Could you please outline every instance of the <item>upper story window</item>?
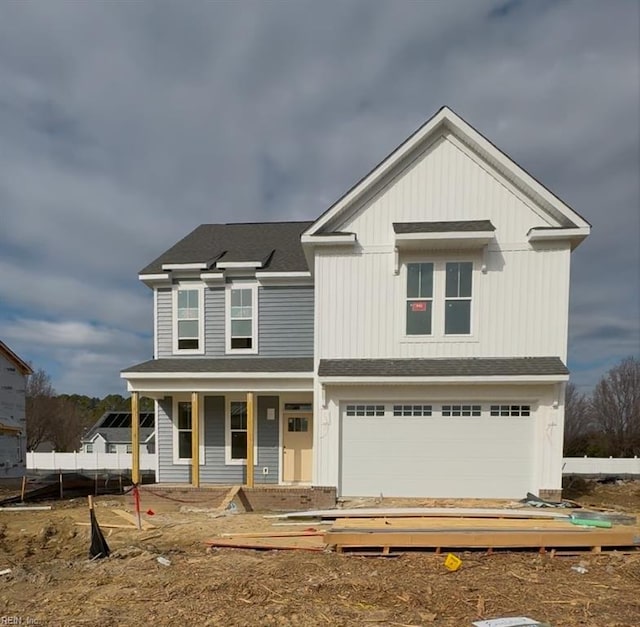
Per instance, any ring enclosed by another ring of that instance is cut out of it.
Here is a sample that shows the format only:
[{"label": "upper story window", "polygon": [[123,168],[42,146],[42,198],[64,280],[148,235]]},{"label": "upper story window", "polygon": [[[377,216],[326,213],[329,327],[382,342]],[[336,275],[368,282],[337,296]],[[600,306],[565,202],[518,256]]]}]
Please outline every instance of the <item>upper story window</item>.
[{"label": "upper story window", "polygon": [[433,280],[434,268],[434,263],[409,263],[407,267],[407,292],[406,315],[406,335],[431,335],[432,331]]},{"label": "upper story window", "polygon": [[174,290],[174,352],[199,354],[204,353],[204,289],[199,286],[187,286],[179,285]]},{"label": "upper story window", "polygon": [[471,330],[471,305],[472,283],[472,262],[447,262],[446,267],[445,319],[445,334],[469,334]]},{"label": "upper story window", "polygon": [[412,262],[406,264],[406,287],[405,326],[406,336],[437,336],[471,335],[473,261],[459,261],[451,262],[437,261],[435,262]]},{"label": "upper story window", "polygon": [[227,292],[227,352],[240,353],[257,353],[257,285],[228,285]]}]

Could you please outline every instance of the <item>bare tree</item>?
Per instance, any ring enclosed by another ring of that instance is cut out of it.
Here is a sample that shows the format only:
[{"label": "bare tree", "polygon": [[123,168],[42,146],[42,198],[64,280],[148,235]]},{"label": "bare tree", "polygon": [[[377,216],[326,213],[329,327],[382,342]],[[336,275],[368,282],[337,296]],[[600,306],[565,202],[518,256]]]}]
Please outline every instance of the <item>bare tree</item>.
[{"label": "bare tree", "polygon": [[80,439],[85,429],[87,420],[87,415],[77,403],[67,397],[61,396],[56,398],[55,409],[49,429],[49,437],[56,451],[66,452],[77,450],[80,444]]},{"label": "bare tree", "polygon": [[26,385],[26,416],[27,446],[29,450],[33,450],[41,443],[49,438],[49,427],[56,408],[56,400],[55,391],[52,386],[50,377],[42,368],[30,375]]},{"label": "bare tree", "polygon": [[589,398],[585,395],[579,392],[577,388],[572,382],[566,385],[565,396],[565,416],[564,439],[564,454],[567,456],[585,455],[590,434],[593,429],[593,425],[591,419]]},{"label": "bare tree", "polygon": [[593,392],[591,403],[591,409],[594,422],[606,438],[610,455],[624,457],[640,454],[640,361],[632,357],[628,357],[610,370],[599,382]]}]

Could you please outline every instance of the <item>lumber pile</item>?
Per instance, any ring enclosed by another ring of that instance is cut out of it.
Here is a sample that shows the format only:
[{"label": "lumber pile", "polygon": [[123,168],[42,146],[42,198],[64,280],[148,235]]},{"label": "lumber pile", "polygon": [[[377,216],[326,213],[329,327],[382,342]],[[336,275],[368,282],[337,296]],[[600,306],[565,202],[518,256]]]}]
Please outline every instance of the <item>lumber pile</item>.
[{"label": "lumber pile", "polygon": [[541,551],[600,551],[604,549],[640,550],[640,528],[635,517],[622,514],[582,511],[563,512],[521,508],[516,509],[482,508],[365,508],[352,510],[315,510],[278,515],[273,518],[332,521],[329,531],[319,531],[315,526],[297,531],[274,531],[257,533],[225,534],[206,543],[212,547],[294,550],[323,550],[332,549],[338,552],[362,552],[386,554],[409,550],[426,550],[438,553],[447,550],[537,549]]},{"label": "lumber pile", "polygon": [[325,535],[325,542],[339,552],[358,550],[379,550],[384,553],[394,550],[413,549],[431,549],[437,552],[447,549],[471,548],[476,549],[574,549],[598,551],[604,548],[615,548],[640,546],[640,529],[628,526],[604,528],[588,526],[578,526],[565,519],[552,520],[526,519],[510,520],[506,519],[446,518],[362,518],[362,519],[339,519]]}]

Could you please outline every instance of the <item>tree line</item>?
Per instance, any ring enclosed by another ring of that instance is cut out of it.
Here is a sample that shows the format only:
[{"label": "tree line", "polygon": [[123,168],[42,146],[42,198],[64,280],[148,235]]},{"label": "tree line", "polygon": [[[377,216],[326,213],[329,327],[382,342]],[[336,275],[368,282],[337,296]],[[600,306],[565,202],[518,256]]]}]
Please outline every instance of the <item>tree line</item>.
[{"label": "tree line", "polygon": [[564,456],[615,457],[627,457],[640,456],[640,361],[633,357],[628,357],[612,368],[602,377],[590,394],[581,394],[573,384],[569,383],[566,389],[565,404]]},{"label": "tree line", "polygon": [[[57,394],[52,385],[50,377],[43,369],[35,371],[29,378],[26,387],[26,404],[25,408],[28,450],[34,450],[41,444],[50,443],[54,450],[64,452],[74,451],[79,448],[81,438],[106,411],[131,411],[131,399],[114,393],[101,398],[75,394]],[[153,404],[150,399],[141,398],[140,411],[153,411]]]}]

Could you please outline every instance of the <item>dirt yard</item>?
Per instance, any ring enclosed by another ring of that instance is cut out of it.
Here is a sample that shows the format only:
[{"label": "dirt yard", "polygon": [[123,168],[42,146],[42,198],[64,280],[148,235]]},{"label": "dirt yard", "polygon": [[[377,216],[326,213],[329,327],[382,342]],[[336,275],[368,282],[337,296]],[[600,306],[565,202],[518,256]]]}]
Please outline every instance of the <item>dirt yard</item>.
[{"label": "dirt yard", "polygon": [[[145,495],[142,506],[155,512],[145,518],[157,526],[148,530],[106,528],[107,524],[126,524],[111,508],[132,509],[131,497],[100,497],[95,510],[113,555],[108,559],[89,561],[89,527],[74,524],[90,520],[85,501],[55,502],[51,511],[0,512],[0,571],[11,568],[11,572],[0,576],[0,624],[79,625],[386,625],[467,626],[475,619],[522,614],[555,626],[634,627],[640,625],[640,551],[629,555],[616,552],[553,558],[536,552],[457,553],[464,563],[458,572],[449,572],[443,567],[444,555],[412,553],[394,557],[364,557],[324,553],[206,548],[204,541],[219,533],[273,530],[273,519],[265,519],[260,513],[234,514],[215,519],[206,511],[183,511],[187,509],[210,509],[213,505],[201,502],[186,503]],[[578,500],[584,504],[640,514],[640,482],[619,485],[581,486]],[[579,564],[588,569],[584,574],[571,569]],[[171,561],[167,567],[157,561],[159,555]]]}]

